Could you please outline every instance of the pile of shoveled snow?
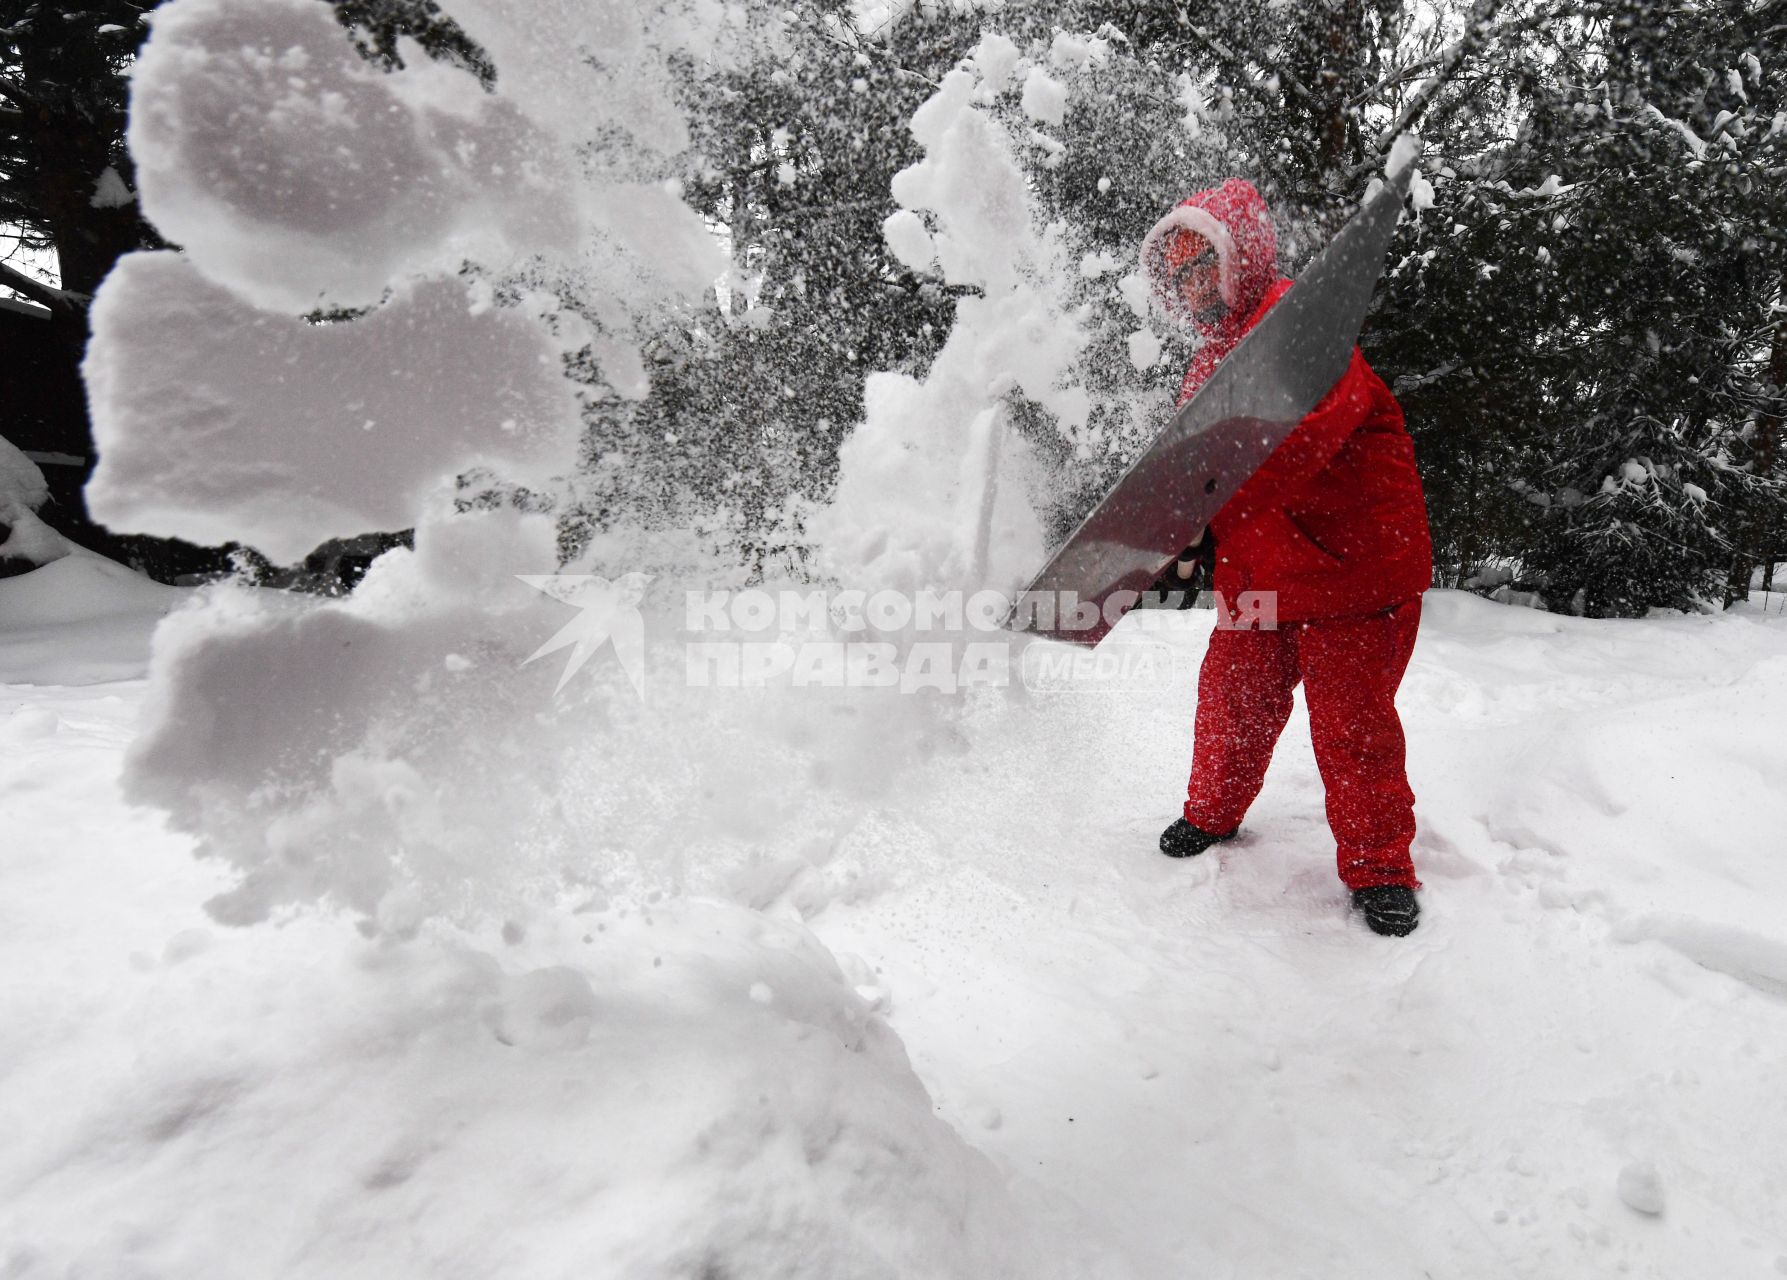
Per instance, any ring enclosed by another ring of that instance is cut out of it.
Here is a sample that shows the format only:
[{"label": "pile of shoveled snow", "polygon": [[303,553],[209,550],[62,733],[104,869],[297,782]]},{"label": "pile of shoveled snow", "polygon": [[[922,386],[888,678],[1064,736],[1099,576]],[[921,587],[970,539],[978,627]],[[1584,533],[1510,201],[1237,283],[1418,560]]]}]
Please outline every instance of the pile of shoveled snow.
[{"label": "pile of shoveled snow", "polygon": [[[272,930],[214,932],[192,910],[195,878],[170,843],[112,807],[100,821],[76,819],[77,844],[32,838],[10,858],[1,924],[9,972],[34,978],[11,993],[0,1037],[0,1263],[9,1277],[79,1274],[201,1277],[302,1276],[730,1277],[736,1280],[1067,1275],[1033,1250],[999,1174],[935,1115],[897,1040],[802,926],[717,903],[561,913],[548,926],[491,937],[379,946],[323,919]],[[69,729],[103,709],[67,701],[31,720],[34,754],[110,755],[44,726],[64,715]],[[71,895],[82,882],[107,886],[101,911],[84,913]],[[53,787],[61,803],[80,804],[77,787]],[[54,963],[20,969],[32,953]]]},{"label": "pile of shoveled snow", "polygon": [[15,574],[28,567],[45,564],[69,553],[73,546],[41,520],[36,513],[49,498],[48,484],[37,464],[8,440],[0,437],[0,575]]},{"label": "pile of shoveled snow", "polygon": [[8,441],[0,437],[0,683],[88,684],[139,677],[147,670],[151,634],[161,617],[193,593],[163,586],[130,569],[72,543],[40,519],[36,513],[50,494],[38,465]]},{"label": "pile of shoveled snow", "polygon": [[165,586],[115,562],[58,538],[61,554],[27,573],[0,579],[0,683],[81,685],[137,678],[147,671],[152,633],[163,617],[195,594],[192,590]]},{"label": "pile of shoveled snow", "polygon": [[22,511],[35,511],[48,499],[48,486],[38,466],[11,442],[0,437],[0,522],[8,522]]},{"label": "pile of shoveled snow", "polygon": [[[869,964],[826,951],[789,906],[761,912],[735,902],[537,885],[532,908],[473,931],[428,924],[404,942],[362,936],[341,913],[290,914],[255,929],[220,928],[199,905],[228,886],[223,874],[118,793],[119,760],[145,696],[142,684],[54,688],[57,656],[39,654],[50,665],[0,692],[0,789],[10,820],[7,855],[0,867],[0,965],[12,978],[0,1003],[0,1275],[419,1277],[446,1275],[784,1278],[1027,1277],[1100,1275],[1066,1225],[1041,1227],[998,1169],[942,1121],[880,1010],[887,997]],[[57,610],[42,602],[30,616],[63,624],[70,651],[105,642],[107,618],[79,620],[78,581]],[[273,710],[294,695],[271,666],[239,692]],[[271,744],[285,731],[272,710],[252,722]],[[240,607],[281,607],[272,593],[242,593]],[[24,652],[2,623],[0,651]],[[402,803],[389,778],[373,798]]]}]

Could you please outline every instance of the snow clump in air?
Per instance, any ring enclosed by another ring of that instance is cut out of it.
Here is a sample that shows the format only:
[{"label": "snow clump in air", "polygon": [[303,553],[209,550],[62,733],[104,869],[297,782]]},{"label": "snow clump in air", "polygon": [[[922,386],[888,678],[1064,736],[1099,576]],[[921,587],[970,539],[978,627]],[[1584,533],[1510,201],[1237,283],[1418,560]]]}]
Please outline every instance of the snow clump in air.
[{"label": "snow clump in air", "polygon": [[[651,1203],[652,1215],[566,1213],[584,1232],[533,1269],[641,1275],[1030,1277],[1062,1272],[1044,1225],[1023,1220],[999,1174],[942,1122],[894,1036],[811,936],[750,908],[779,906],[793,875],[734,877],[744,854],[820,864],[830,846],[778,848],[800,805],[843,810],[853,748],[885,775],[888,751],[833,715],[815,746],[814,717],[690,693],[675,646],[647,654],[646,705],[610,644],[592,644],[592,670],[555,697],[556,663],[524,663],[575,611],[520,577],[649,569],[649,558],[617,563],[616,539],[562,566],[552,518],[511,508],[458,510],[455,480],[476,463],[498,484],[571,472],[580,428],[562,357],[588,347],[623,394],[642,383],[633,319],[699,298],[725,266],[702,221],[663,179],[690,138],[672,97],[666,60],[723,61],[724,5],[649,11],[617,0],[556,8],[454,0],[450,12],[497,67],[496,89],[426,60],[389,74],[360,62],[327,8],[307,0],[173,0],[160,10],[134,80],[138,173],[145,214],[186,252],[131,255],[100,291],[87,372],[104,453],[92,495],[101,518],[123,528],[251,540],[282,557],[368,524],[415,528],[414,544],[382,555],[351,596],[323,601],[222,583],[156,632],[145,721],[126,761],[125,787],[234,875],[208,908],[220,922],[247,926],[320,905],[350,912],[367,936],[438,957],[456,928],[533,915],[511,944],[585,926],[611,895],[654,907],[624,948],[542,951],[519,973],[484,973],[480,999],[432,1005],[452,1035],[411,1017],[365,1041],[483,1043],[466,1076],[498,1098],[555,1097],[541,1128],[559,1137],[534,1186],[600,1186],[606,1206]],[[990,131],[966,126],[954,101],[926,115],[922,135],[954,157],[914,207],[937,213],[942,269],[994,292],[985,326],[933,391],[940,440],[996,397],[995,378],[1050,388],[1068,337],[1023,284],[1022,257],[1035,243],[1016,170],[997,171],[991,219],[964,213],[957,167],[1003,159]],[[560,1121],[552,1079],[588,1082],[584,1132],[631,1135],[608,1164]],[[1007,566],[1036,550],[1034,523],[1016,492],[1002,508]],[[746,899],[697,920],[663,886]]]},{"label": "snow clump in air", "polygon": [[[130,254],[111,275],[92,313],[97,350],[86,366],[102,462],[87,491],[91,507],[111,524],[207,544],[243,540],[280,563],[293,563],[327,538],[411,526],[459,472],[487,462],[515,480],[548,483],[575,444],[579,424],[571,385],[558,374],[558,350],[549,334],[516,309],[474,310],[462,283],[440,278],[401,285],[388,303],[352,323],[315,325],[293,316],[263,312],[203,275],[180,253]],[[156,340],[167,332],[183,335],[178,345]]]},{"label": "snow clump in air", "polygon": [[555,153],[554,141],[505,96],[485,93],[470,72],[422,57],[390,73],[360,58],[327,8],[310,0],[266,0],[250,6],[225,0],[185,0],[159,9],[135,76],[129,137],[145,212],[198,268],[254,305],[291,311],[376,304],[394,278],[454,268],[466,257],[482,260],[570,246],[577,228],[566,190],[552,178],[570,159]]},{"label": "snow clump in air", "polygon": [[[525,694],[553,672],[514,669],[554,628],[555,604],[514,579],[559,567],[549,521],[456,512],[457,479],[475,468],[495,481],[545,483],[574,469],[581,422],[563,356],[587,344],[606,369],[637,371],[632,314],[700,294],[724,262],[700,218],[660,182],[622,180],[572,157],[593,135],[625,136],[634,158],[688,142],[638,13],[625,5],[515,15],[505,6],[462,0],[452,14],[501,67],[499,91],[419,55],[392,73],[364,62],[326,7],[303,0],[178,0],[161,8],[133,79],[133,144],[145,214],[185,251],[129,254],[98,293],[86,371],[102,458],[88,493],[97,516],[116,528],[213,541],[240,540],[287,561],[331,537],[415,527],[417,548],[379,563],[360,597],[328,602],[219,589],[157,637],[154,699],[126,783],[244,877],[217,913],[245,923],[286,905],[331,901],[399,933],[464,896],[464,884],[521,873],[509,854],[527,796],[554,789],[551,758],[527,765]],[[546,267],[583,292],[593,323],[530,282]],[[698,26],[662,31],[662,44],[712,52],[712,37]],[[306,320],[300,312],[323,306],[367,308]],[[639,55],[631,73],[617,71],[608,54]]]},{"label": "snow clump in air", "polygon": [[[1018,51],[1008,38],[990,33],[912,117],[912,133],[926,151],[923,160],[894,176],[893,192],[902,207],[884,226],[890,247],[908,265],[933,252],[938,276],[974,295],[959,298],[949,338],[924,379],[887,371],[868,378],[864,421],[842,445],[836,497],[811,526],[829,567],[841,579],[871,590],[1015,589],[1042,562],[1044,535],[1029,488],[1040,476],[1028,444],[1006,424],[1007,397],[1022,394],[1054,414],[1067,434],[1085,427],[1091,399],[1072,374],[1089,336],[1063,299],[1064,285],[1079,273],[1058,227],[1045,227],[1035,208],[1009,132],[989,108],[1009,87]],[[1059,122],[1068,100],[1067,87],[1034,66],[1020,91],[1026,114]],[[1089,42],[1055,41],[1054,60],[1068,65],[1097,55]],[[919,213],[928,214],[933,228],[925,232]]]},{"label": "snow clump in air", "polygon": [[1067,87],[1039,67],[1033,67],[1026,78],[1021,101],[1023,109],[1030,118],[1039,122],[1059,126],[1064,123],[1068,97]]}]

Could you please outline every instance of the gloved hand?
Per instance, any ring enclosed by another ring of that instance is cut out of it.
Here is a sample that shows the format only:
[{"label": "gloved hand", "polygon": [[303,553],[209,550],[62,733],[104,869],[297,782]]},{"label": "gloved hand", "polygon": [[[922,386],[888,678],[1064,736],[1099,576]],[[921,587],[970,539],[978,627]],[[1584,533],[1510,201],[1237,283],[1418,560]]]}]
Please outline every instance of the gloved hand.
[{"label": "gloved hand", "polygon": [[1164,571],[1150,589],[1150,594],[1159,596],[1158,601],[1149,601],[1150,607],[1187,609],[1193,606],[1199,593],[1209,588],[1213,576],[1215,539],[1207,535],[1207,529],[1200,529],[1190,543]]}]

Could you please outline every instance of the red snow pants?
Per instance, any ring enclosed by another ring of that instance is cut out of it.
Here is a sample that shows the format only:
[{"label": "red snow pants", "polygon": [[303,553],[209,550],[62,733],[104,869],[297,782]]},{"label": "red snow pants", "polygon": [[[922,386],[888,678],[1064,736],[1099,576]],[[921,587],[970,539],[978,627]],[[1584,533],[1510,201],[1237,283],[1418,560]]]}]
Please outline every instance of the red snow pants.
[{"label": "red snow pants", "polygon": [[1393,699],[1414,646],[1421,606],[1420,596],[1369,616],[1281,623],[1279,631],[1216,629],[1200,670],[1193,763],[1184,815],[1191,824],[1214,833],[1237,828],[1260,789],[1275,745],[1291,713],[1295,685],[1304,683],[1315,757],[1325,787],[1327,820],[1337,843],[1339,876],[1350,890],[1381,885],[1420,887],[1408,852],[1415,833],[1413,798],[1405,773],[1405,740]]}]

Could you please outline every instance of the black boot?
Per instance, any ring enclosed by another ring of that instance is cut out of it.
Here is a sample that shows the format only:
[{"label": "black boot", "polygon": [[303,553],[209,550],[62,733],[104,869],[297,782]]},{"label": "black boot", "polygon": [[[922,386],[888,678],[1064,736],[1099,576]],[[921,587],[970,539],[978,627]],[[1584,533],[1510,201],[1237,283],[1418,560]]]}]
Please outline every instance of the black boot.
[{"label": "black boot", "polygon": [[1361,911],[1369,928],[1375,933],[1383,936],[1402,937],[1412,933],[1417,926],[1419,917],[1419,904],[1414,890],[1399,885],[1382,885],[1353,890],[1352,902],[1355,909]]},{"label": "black boot", "polygon": [[1203,852],[1214,844],[1234,838],[1239,829],[1223,833],[1207,832],[1181,817],[1163,831],[1159,843],[1160,851],[1167,856],[1177,858],[1191,857]]}]

